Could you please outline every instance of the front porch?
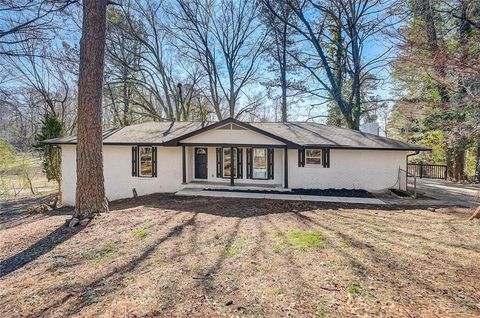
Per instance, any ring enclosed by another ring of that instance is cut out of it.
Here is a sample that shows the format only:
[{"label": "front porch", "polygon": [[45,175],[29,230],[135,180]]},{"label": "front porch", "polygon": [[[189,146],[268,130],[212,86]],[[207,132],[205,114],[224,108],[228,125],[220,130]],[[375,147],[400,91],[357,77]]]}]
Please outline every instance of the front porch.
[{"label": "front porch", "polygon": [[255,183],[255,184],[250,183],[246,183],[239,181],[234,182],[234,186],[231,186],[229,180],[224,182],[208,181],[193,180],[186,184],[185,189],[202,189],[225,190],[244,190],[273,191],[277,191],[288,192],[292,190],[288,188],[284,188],[282,184]]},{"label": "front porch", "polygon": [[287,146],[281,145],[251,144],[247,145],[229,144],[182,144],[182,184],[189,188],[233,189],[256,190],[266,190],[289,191],[288,182],[288,167]]}]

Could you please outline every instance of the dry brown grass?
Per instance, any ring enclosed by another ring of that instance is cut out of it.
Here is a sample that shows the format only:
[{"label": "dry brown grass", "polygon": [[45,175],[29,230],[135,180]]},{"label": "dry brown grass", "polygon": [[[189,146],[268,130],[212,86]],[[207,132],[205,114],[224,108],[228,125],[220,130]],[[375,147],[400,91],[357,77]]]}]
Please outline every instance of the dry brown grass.
[{"label": "dry brown grass", "polygon": [[62,226],[70,210],[61,210],[52,215],[24,217],[6,221],[0,226],[2,268],[0,287],[0,316],[61,317],[71,316],[128,317],[338,317],[362,316],[407,317],[478,317],[480,313],[480,223],[467,221],[468,214],[444,211],[430,212],[424,210],[392,211],[365,209],[341,209],[337,206],[318,207],[305,203],[202,198],[181,198],[164,195],[153,195],[146,197],[114,203],[111,212],[96,219],[84,229],[67,229]]}]

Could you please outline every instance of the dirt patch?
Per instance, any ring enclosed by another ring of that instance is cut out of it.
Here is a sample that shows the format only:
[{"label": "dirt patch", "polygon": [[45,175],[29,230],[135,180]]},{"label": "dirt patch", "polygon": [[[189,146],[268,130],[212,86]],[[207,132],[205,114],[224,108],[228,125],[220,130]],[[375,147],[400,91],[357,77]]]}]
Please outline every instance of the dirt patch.
[{"label": "dirt patch", "polygon": [[57,317],[342,317],[361,316],[407,317],[479,317],[480,310],[478,282],[480,278],[480,222],[468,222],[464,214],[451,209],[432,212],[421,210],[400,211],[345,208],[341,206],[297,202],[152,195],[132,200],[121,200],[111,204],[111,211],[95,219],[85,228],[68,229],[61,226],[69,216],[65,210],[61,213],[7,220],[0,232],[2,246],[8,247],[0,249],[0,316]]},{"label": "dirt patch", "polygon": [[234,192],[256,193],[273,194],[300,195],[330,196],[341,197],[351,197],[370,198],[374,198],[375,196],[369,192],[365,190],[359,189],[305,189],[301,188],[291,189],[291,191],[264,190],[242,189],[223,189],[209,188],[205,188],[204,191],[211,191]]}]

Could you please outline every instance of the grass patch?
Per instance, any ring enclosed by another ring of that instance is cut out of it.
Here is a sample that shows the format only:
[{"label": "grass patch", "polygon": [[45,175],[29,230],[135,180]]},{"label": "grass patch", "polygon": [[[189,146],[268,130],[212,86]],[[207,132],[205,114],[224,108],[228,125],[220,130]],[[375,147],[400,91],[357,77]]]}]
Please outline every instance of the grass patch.
[{"label": "grass patch", "polygon": [[112,243],[105,243],[98,251],[92,250],[87,251],[82,254],[84,258],[85,258],[90,261],[92,261],[97,265],[98,265],[105,261],[113,259],[116,254],[118,250],[118,248]]},{"label": "grass patch", "polygon": [[276,242],[273,246],[274,252],[279,252],[284,248],[289,246],[300,250],[305,251],[312,248],[323,248],[325,244],[325,238],[321,232],[317,231],[306,231],[298,229],[292,229],[284,232],[277,230],[273,232],[273,236],[276,238]]},{"label": "grass patch", "polygon": [[285,292],[284,288],[280,287],[274,289],[274,293],[277,295],[281,295],[285,293]]},{"label": "grass patch", "polygon": [[348,293],[352,295],[356,295],[360,293],[360,286],[356,284],[352,283],[354,284],[350,284],[347,288],[348,289],[346,289]]},{"label": "grass patch", "polygon": [[222,252],[222,256],[223,256],[228,258],[236,256],[240,252],[243,247],[245,243],[246,242],[242,239],[238,239],[229,247],[228,247]]},{"label": "grass patch", "polygon": [[328,310],[327,309],[326,305],[322,302],[320,302],[317,307],[317,315],[315,315],[319,318],[323,318],[327,317]]},{"label": "grass patch", "polygon": [[34,305],[37,304],[41,301],[41,297],[37,294],[33,294],[31,295],[26,299],[26,303],[30,305]]},{"label": "grass patch", "polygon": [[148,230],[144,228],[142,229],[138,229],[133,232],[133,236],[137,238],[142,238],[147,236],[148,234]]},{"label": "grass patch", "polygon": [[86,304],[90,305],[98,302],[98,297],[95,292],[91,291],[87,291],[84,295],[83,293],[83,299]]},{"label": "grass patch", "polygon": [[342,240],[339,245],[341,249],[342,248],[347,248],[351,246],[350,242],[346,240]]}]

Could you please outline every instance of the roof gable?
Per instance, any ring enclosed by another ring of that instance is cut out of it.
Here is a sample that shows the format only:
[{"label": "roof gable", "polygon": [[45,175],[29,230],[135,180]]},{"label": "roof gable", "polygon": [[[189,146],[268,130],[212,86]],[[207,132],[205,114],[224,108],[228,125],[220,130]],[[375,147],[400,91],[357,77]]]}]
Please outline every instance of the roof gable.
[{"label": "roof gable", "polygon": [[[262,135],[269,139],[265,139],[259,144],[268,144],[268,140],[273,140],[275,144],[283,144],[292,147],[299,147],[299,145],[287,139],[275,134],[244,122],[239,121],[233,118],[228,118],[204,127],[195,131],[190,132],[182,136],[180,136],[169,141],[165,145],[175,146],[180,144],[183,142],[194,142],[199,141],[192,138],[194,137],[212,130],[218,129],[219,130],[223,130],[224,127],[229,126],[231,131],[242,131],[243,127],[243,132],[247,130],[251,131],[257,134]],[[237,142],[240,140],[228,140],[227,136],[225,140],[228,143],[233,143],[244,144],[244,142]],[[211,142],[221,143],[218,139]],[[252,144],[254,142],[249,142]]]}]

